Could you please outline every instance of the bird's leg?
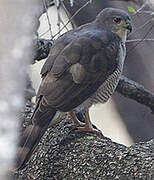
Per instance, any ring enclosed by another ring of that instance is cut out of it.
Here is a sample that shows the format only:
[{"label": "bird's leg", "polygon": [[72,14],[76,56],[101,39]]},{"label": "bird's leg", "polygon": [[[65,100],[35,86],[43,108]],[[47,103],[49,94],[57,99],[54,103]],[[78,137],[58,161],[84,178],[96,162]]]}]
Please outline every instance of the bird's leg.
[{"label": "bird's leg", "polygon": [[81,122],[77,119],[77,118],[74,112],[73,111],[69,111],[69,113],[72,119],[72,124],[74,127],[83,126],[86,124]]},{"label": "bird's leg", "polygon": [[66,124],[65,129],[69,129],[71,131],[73,129],[79,127],[77,126],[83,127],[81,126],[85,126],[85,123],[80,122],[77,118],[74,112],[73,111],[69,111],[69,115],[70,115],[72,120],[72,124],[67,125]]},{"label": "bird's leg", "polygon": [[91,123],[88,109],[85,109],[85,126],[83,127],[77,127],[76,133],[77,132],[82,132],[83,131],[88,132],[99,135],[99,136],[103,134],[102,133],[100,130],[96,129],[94,129],[92,123]]}]

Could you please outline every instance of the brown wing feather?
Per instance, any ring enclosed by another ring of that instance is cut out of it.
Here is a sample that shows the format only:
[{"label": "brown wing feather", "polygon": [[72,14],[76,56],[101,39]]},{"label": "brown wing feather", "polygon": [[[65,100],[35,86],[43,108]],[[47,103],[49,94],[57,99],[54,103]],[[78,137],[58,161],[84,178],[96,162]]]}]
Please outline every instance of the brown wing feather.
[{"label": "brown wing feather", "polygon": [[68,44],[70,43],[64,39],[66,39],[65,34],[63,35],[59,38],[57,39],[53,45],[49,55],[47,59],[42,68],[41,73],[42,76],[46,75],[46,73],[50,71],[54,63],[56,58],[60,53],[67,45]]},{"label": "brown wing feather", "polygon": [[[103,42],[99,37],[92,36],[88,37],[84,35],[77,38],[69,44],[58,54],[53,63],[50,71],[46,75],[43,79],[40,87],[39,94],[44,96],[44,98],[49,105],[59,110],[64,111],[68,111],[74,108],[80,104],[96,91],[101,84],[106,80],[109,75],[113,73],[116,68],[118,63],[116,57],[118,52],[119,46],[119,41],[117,41],[117,36],[111,33],[107,41]],[[109,36],[105,32],[101,32],[101,39],[104,35],[106,41],[106,36]],[[77,67],[72,70],[72,66],[79,66]],[[82,54],[88,56],[85,58],[83,58]],[[107,54],[111,53],[110,58]],[[77,81],[76,83],[75,78]]]}]

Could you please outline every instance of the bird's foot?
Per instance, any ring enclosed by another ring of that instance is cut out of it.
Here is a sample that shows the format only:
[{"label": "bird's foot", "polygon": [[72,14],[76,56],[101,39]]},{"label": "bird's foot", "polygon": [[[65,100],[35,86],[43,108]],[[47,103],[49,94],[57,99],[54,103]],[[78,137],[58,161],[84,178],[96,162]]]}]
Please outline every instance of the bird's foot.
[{"label": "bird's foot", "polygon": [[84,127],[85,125],[85,123],[79,122],[78,123],[74,123],[66,125],[64,128],[64,130],[67,130],[68,128],[68,131],[72,131],[73,129],[77,129],[79,127]]},{"label": "bird's foot", "polygon": [[98,135],[99,136],[103,136],[102,132],[101,131],[101,130],[91,127],[93,126],[87,127],[89,126],[85,126],[83,127],[76,127],[76,128],[71,130],[70,133],[73,131],[77,133],[80,132],[87,132]]}]

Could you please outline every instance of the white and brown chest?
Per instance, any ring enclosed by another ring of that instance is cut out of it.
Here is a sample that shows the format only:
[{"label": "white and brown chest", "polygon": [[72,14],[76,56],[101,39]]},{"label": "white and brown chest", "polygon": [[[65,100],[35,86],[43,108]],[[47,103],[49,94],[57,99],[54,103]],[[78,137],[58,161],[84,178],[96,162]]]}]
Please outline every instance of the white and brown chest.
[{"label": "white and brown chest", "polygon": [[99,87],[97,91],[85,101],[80,105],[76,108],[74,108],[78,111],[84,108],[89,108],[94,104],[101,103],[105,103],[111,96],[114,92],[119,81],[120,77],[122,73],[124,61],[126,53],[126,49],[124,44],[122,43],[121,43],[118,56],[117,55],[118,61],[118,65],[116,69],[113,74],[110,75],[103,84]]}]

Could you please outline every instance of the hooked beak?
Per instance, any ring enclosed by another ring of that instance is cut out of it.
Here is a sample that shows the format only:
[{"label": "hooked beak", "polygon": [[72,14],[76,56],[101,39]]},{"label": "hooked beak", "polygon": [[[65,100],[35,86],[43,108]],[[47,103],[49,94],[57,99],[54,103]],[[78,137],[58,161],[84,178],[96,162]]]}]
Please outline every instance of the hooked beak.
[{"label": "hooked beak", "polygon": [[126,23],[128,24],[123,27],[128,30],[129,30],[130,34],[132,31],[132,27],[131,23]]}]

